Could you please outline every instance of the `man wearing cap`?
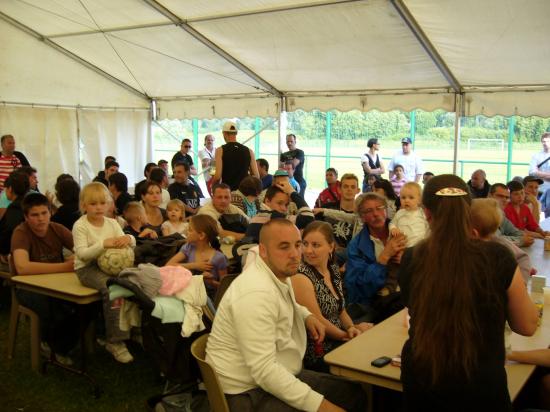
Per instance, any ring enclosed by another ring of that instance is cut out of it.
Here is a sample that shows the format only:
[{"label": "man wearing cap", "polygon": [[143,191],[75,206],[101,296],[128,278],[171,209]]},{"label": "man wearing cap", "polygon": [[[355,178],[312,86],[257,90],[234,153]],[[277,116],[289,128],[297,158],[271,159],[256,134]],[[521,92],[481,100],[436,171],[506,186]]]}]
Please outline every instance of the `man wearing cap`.
[{"label": "man wearing cap", "polygon": [[532,176],[526,176],[523,180],[524,189],[525,193],[525,200],[524,202],[531,211],[536,222],[539,222],[540,218],[541,208],[541,204],[538,199],[539,186],[544,183],[542,179]]},{"label": "man wearing cap", "polygon": [[423,165],[421,160],[412,150],[411,144],[412,142],[410,138],[404,138],[401,140],[402,150],[396,153],[391,160],[388,167],[390,178],[394,175],[393,170],[395,165],[401,165],[404,169],[405,179],[408,181],[420,182],[423,172]]},{"label": "man wearing cap", "polygon": [[377,152],[379,150],[380,146],[379,140],[376,138],[372,138],[367,141],[367,146],[369,149],[361,158],[361,164],[364,172],[364,176],[362,190],[364,192],[366,192],[368,186],[367,179],[370,174],[380,176],[385,173],[385,169],[383,164]]},{"label": "man wearing cap", "polygon": [[304,198],[305,191],[307,184],[305,180],[303,174],[304,158],[304,152],[296,147],[296,136],[293,134],[288,134],[286,137],[286,141],[289,151],[282,153],[280,157],[280,162],[284,164],[288,161],[292,161],[294,168],[294,177],[298,183],[300,188],[299,193]]},{"label": "man wearing cap", "polygon": [[488,196],[491,186],[487,180],[485,171],[478,169],[472,173],[471,178],[467,183],[468,187],[469,187],[472,198],[485,198]]},{"label": "man wearing cap", "polygon": [[176,152],[171,161],[172,170],[174,170],[175,165],[179,163],[187,163],[189,166],[191,175],[197,175],[197,170],[194,165],[192,158],[189,153],[192,147],[191,139],[186,138],[182,140],[180,151]]},{"label": "man wearing cap", "polygon": [[232,192],[237,190],[241,181],[249,174],[254,176],[260,179],[253,151],[245,146],[237,142],[237,136],[238,130],[236,125],[233,121],[228,121],[223,124],[222,132],[226,144],[216,149],[215,158],[216,172],[213,178],[214,184],[220,181],[230,186]]},{"label": "man wearing cap", "polygon": [[541,141],[543,148],[543,150],[533,155],[530,163],[529,174],[543,180],[543,184],[541,185],[540,190],[543,193],[550,188],[550,132],[544,132],[541,137]]}]

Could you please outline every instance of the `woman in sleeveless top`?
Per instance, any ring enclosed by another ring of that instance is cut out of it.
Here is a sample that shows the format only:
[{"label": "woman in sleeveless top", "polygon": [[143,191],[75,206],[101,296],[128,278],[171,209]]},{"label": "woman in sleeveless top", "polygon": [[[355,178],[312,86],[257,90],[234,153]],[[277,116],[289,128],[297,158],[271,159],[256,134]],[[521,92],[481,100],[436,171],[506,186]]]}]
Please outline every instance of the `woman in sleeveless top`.
[{"label": "woman in sleeveless top", "polygon": [[361,158],[361,162],[364,173],[363,186],[363,193],[366,192],[368,184],[367,183],[367,179],[368,175],[376,175],[380,176],[385,173],[385,169],[381,159],[376,152],[380,149],[380,144],[377,138],[372,138],[368,140],[367,145],[369,149]]}]

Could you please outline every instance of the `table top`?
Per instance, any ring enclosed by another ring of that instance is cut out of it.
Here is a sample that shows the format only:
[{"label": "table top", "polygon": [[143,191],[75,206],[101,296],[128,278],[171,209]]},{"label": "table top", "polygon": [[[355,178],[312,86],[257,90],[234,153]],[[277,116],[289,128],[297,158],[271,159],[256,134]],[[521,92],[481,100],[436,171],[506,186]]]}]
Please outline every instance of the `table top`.
[{"label": "table top", "polygon": [[[401,349],[408,337],[407,329],[404,322],[405,312],[401,311],[364,333],[327,354],[324,359],[330,365],[332,374],[347,377],[372,384],[400,391],[403,389],[400,380],[400,368],[389,365],[381,368],[376,368],[371,365],[372,360],[382,356],[392,357],[401,353]],[[550,305],[546,305],[545,312],[540,326],[532,337],[524,337],[513,333],[511,337],[512,350],[526,350],[546,348],[550,343]],[[515,399],[535,368],[533,365],[519,364],[510,362],[505,367],[508,377],[508,386],[511,398]]]},{"label": "table top", "polygon": [[97,290],[83,286],[74,272],[67,272],[67,273],[15,276],[10,279],[18,288],[45,295],[50,296],[80,304],[86,304],[91,303],[100,299],[100,295]]}]

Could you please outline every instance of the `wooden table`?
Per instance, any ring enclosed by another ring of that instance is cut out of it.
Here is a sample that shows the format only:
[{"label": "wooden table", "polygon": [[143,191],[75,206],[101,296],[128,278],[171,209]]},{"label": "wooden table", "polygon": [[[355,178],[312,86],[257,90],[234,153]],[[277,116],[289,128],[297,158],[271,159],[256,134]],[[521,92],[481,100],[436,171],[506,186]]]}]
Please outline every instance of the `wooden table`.
[{"label": "wooden table", "polygon": [[[402,385],[400,381],[400,368],[389,365],[379,368],[371,366],[371,361],[382,356],[392,357],[401,353],[401,349],[408,337],[407,330],[404,324],[404,311],[401,311],[364,333],[327,354],[324,359],[330,366],[331,373],[340,376],[344,376],[362,382],[395,390],[402,391]],[[550,343],[550,305],[546,305],[541,325],[532,337],[524,337],[513,333],[511,338],[512,350],[545,349]],[[508,378],[508,388],[512,401],[517,396],[535,369],[533,365],[509,363],[505,367]]]},{"label": "wooden table", "polygon": [[44,295],[49,296],[68,301],[81,305],[92,303],[101,299],[99,292],[95,289],[89,288],[82,285],[74,272],[36,275],[15,276],[10,279],[15,284],[17,288]]},{"label": "wooden table", "polygon": [[74,272],[61,273],[36,275],[13,276],[11,279],[16,288],[47,296],[56,298],[77,304],[79,309],[80,323],[81,365],[79,369],[63,365],[57,362],[52,351],[50,359],[43,363],[44,371],[48,363],[49,363],[73,373],[77,374],[86,378],[90,381],[93,386],[93,392],[96,399],[100,394],[100,389],[94,378],[86,372],[86,352],[87,352],[85,335],[86,333],[86,319],[83,306],[97,301],[101,299],[99,291],[94,289],[83,286]]}]

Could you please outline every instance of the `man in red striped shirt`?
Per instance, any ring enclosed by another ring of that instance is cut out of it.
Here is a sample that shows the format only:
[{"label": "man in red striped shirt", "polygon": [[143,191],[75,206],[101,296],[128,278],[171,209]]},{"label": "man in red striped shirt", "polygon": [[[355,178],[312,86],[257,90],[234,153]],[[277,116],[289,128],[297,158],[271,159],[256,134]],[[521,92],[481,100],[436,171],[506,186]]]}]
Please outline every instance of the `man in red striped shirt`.
[{"label": "man in red striped shirt", "polygon": [[0,192],[4,191],[4,182],[11,172],[22,166],[29,166],[29,162],[22,153],[15,151],[15,138],[11,135],[3,135],[0,139],[1,148],[0,157]]}]

